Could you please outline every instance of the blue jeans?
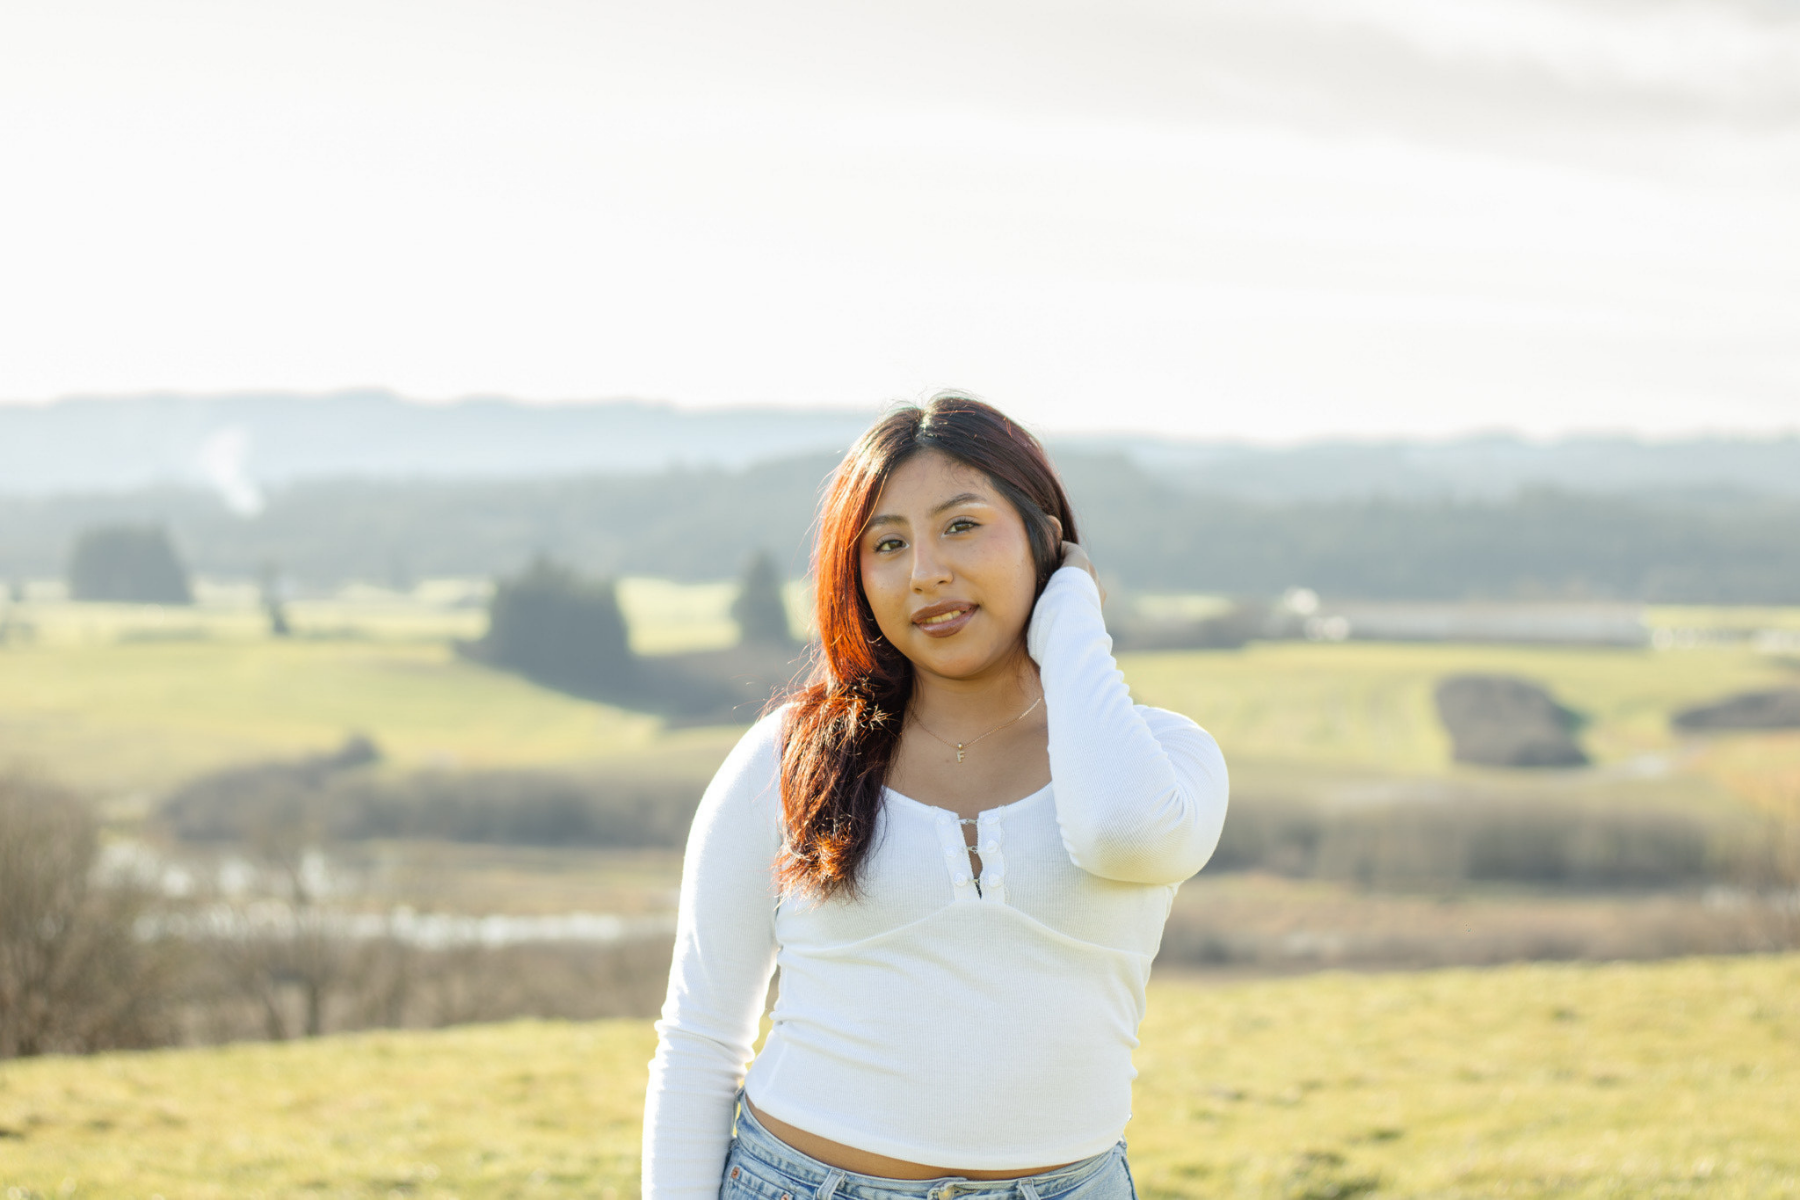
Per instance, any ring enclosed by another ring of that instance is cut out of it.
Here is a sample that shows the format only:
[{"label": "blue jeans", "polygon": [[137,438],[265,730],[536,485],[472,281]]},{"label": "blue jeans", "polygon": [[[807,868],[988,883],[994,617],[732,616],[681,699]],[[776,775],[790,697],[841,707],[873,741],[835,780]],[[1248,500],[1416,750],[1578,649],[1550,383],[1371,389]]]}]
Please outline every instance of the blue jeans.
[{"label": "blue jeans", "polygon": [[795,1150],[761,1127],[745,1105],[739,1104],[736,1129],[721,1181],[720,1200],[1137,1200],[1122,1141],[1107,1151],[1070,1165],[1027,1177],[998,1180],[974,1180],[955,1176],[929,1180],[897,1180],[845,1172]]}]

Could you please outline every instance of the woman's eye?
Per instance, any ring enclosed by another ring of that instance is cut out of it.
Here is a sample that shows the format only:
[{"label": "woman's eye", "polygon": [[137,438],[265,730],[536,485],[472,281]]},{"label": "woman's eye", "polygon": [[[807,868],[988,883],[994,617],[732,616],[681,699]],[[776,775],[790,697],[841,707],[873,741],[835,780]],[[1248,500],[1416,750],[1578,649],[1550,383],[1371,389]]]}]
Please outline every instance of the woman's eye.
[{"label": "woman's eye", "polygon": [[978,523],[969,518],[958,518],[948,526],[946,532],[953,533],[963,532],[977,527]]},{"label": "woman's eye", "polygon": [[893,549],[898,549],[902,544],[900,539],[890,537],[879,540],[873,548],[876,553],[883,553]]}]

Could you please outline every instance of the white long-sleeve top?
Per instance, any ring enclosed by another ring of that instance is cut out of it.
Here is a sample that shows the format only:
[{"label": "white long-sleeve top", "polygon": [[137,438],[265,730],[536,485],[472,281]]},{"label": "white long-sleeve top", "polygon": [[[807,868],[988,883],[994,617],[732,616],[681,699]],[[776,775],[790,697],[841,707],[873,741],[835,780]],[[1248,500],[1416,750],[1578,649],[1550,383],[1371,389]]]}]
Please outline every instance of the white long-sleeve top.
[{"label": "white long-sleeve top", "polygon": [[[979,813],[979,887],[956,815],[888,790],[856,898],[808,902],[780,895],[773,874],[782,836],[779,773],[781,710],[746,733],[712,780],[695,817],[685,854],[674,962],[650,1076],[644,1128],[643,1195],[654,1200],[710,1200],[717,1195],[740,1085],[763,1112],[822,1137],[902,1160],[976,1170],[1054,1165],[1099,1153],[1117,1142],[1130,1116],[1131,1061],[1150,968],[1177,885],[1204,866],[1220,837],[1227,801],[1226,765],[1213,738],[1184,716],[1134,704],[1112,657],[1095,584],[1085,571],[1065,567],[1054,574],[1035,608],[1026,643],[1042,674],[1052,783],[1032,795]],[[778,965],[781,982],[767,1042],[750,1063],[769,981]]]}]

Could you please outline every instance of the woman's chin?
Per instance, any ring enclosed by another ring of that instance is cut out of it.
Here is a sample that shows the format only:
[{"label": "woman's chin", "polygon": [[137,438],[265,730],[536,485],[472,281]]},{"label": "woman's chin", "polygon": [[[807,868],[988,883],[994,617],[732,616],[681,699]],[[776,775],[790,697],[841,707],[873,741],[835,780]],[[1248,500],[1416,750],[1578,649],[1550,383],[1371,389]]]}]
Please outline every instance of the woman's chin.
[{"label": "woman's chin", "polygon": [[945,679],[960,680],[976,678],[1001,666],[1011,657],[1006,648],[989,644],[958,646],[932,639],[928,645],[908,647],[909,652],[907,656],[917,669]]}]

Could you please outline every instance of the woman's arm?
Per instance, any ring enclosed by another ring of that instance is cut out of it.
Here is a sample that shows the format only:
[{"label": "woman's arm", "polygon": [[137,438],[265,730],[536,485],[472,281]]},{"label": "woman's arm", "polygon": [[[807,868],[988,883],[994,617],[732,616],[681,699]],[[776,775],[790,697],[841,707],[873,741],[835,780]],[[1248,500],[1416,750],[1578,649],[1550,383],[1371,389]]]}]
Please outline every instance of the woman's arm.
[{"label": "woman's arm", "polygon": [[1118,881],[1161,884],[1180,882],[1197,872],[1211,856],[1221,833],[1227,804],[1228,778],[1222,754],[1209,734],[1186,717],[1134,705],[1112,656],[1096,581],[1083,567],[1072,565],[1056,570],[1038,602],[1028,632],[1028,650],[1040,668],[1048,721],[1050,766],[1059,826],[1072,862],[1093,874]]},{"label": "woman's arm", "polygon": [[779,725],[781,712],[765,718],[742,738],[706,790],[691,829],[684,857],[675,950],[646,1100],[643,1142],[643,1196],[650,1200],[715,1200],[730,1140],[735,1097],[750,1059],[775,961],[774,911],[778,899],[772,870],[779,843]]}]

